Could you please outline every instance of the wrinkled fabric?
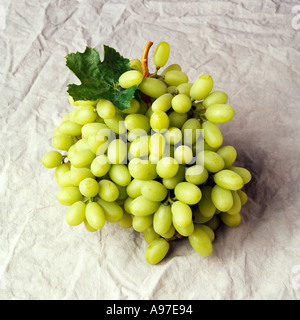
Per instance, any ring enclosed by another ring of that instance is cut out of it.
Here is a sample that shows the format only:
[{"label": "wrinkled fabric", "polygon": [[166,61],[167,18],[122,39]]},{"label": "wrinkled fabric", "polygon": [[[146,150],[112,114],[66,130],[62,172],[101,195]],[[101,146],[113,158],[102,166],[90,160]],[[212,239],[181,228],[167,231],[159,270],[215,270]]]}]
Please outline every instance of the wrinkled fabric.
[{"label": "wrinkled fabric", "polygon": [[[2,0],[0,19],[0,85],[1,91],[0,140],[0,194],[1,198],[0,229],[0,299],[262,299],[300,299],[299,147],[300,71],[300,19],[296,1],[262,0],[244,1],[174,1],[119,0],[103,1]],[[103,55],[103,44],[109,45],[129,59],[140,58],[145,44],[149,40],[155,43],[149,54],[150,71],[154,70],[152,59],[155,45],[162,41],[170,42],[171,52],[168,64],[179,63],[191,82],[204,73],[211,74],[214,80],[214,90],[226,91],[236,116],[228,123],[220,125],[224,138],[224,145],[232,145],[239,151],[236,164],[250,169],[253,179],[245,188],[250,200],[242,210],[242,223],[236,228],[223,227],[217,230],[211,257],[202,257],[191,248],[187,239],[172,242],[170,252],[160,264],[153,266],[147,264],[144,259],[146,244],[141,233],[121,228],[118,224],[107,223],[101,231],[89,234],[82,225],[72,228],[66,224],[64,216],[67,209],[56,201],[56,194],[59,189],[54,179],[54,170],[48,170],[41,165],[41,158],[48,150],[54,150],[51,144],[53,127],[59,125],[63,115],[71,110],[66,90],[67,84],[78,82],[65,65],[65,57],[69,52],[84,51],[86,45],[97,48]]]}]

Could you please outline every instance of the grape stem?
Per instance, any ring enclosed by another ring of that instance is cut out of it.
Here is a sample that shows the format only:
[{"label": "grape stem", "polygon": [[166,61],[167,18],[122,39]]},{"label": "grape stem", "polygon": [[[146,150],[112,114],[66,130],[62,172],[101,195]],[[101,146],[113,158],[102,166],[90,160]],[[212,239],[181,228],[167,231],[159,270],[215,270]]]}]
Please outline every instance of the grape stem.
[{"label": "grape stem", "polygon": [[150,49],[154,42],[148,41],[145,46],[144,49],[141,61],[142,63],[143,76],[144,78],[149,76],[148,61],[148,54]]}]

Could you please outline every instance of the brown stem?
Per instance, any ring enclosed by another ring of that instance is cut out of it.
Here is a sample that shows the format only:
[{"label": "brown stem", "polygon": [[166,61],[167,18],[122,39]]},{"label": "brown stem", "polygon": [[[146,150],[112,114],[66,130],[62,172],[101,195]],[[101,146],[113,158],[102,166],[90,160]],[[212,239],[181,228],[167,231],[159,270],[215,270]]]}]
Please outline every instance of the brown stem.
[{"label": "brown stem", "polygon": [[144,78],[149,76],[148,61],[148,54],[150,49],[154,42],[148,41],[145,46],[142,57],[141,62],[142,62],[143,76]]}]

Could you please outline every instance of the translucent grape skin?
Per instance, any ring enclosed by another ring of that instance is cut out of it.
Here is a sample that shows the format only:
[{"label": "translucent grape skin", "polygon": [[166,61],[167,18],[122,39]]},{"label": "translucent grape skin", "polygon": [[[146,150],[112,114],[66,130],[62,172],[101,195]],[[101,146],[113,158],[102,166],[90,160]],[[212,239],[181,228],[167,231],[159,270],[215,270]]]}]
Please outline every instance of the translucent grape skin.
[{"label": "translucent grape skin", "polygon": [[181,182],[176,185],[174,192],[175,192],[175,194],[176,198],[180,201],[189,205],[193,205],[197,204],[200,200],[202,196],[202,193],[199,187],[191,183],[187,182]]},{"label": "translucent grape skin", "polygon": [[217,185],[223,188],[231,190],[238,190],[242,188],[244,184],[243,180],[241,176],[235,172],[227,169],[220,171],[214,175],[214,180]]},{"label": "translucent grape skin", "polygon": [[233,118],[235,113],[233,108],[230,106],[226,104],[214,104],[216,105],[211,105],[206,111],[205,115],[208,120],[214,123],[224,123],[229,121]]},{"label": "translucent grape skin", "polygon": [[195,225],[193,233],[188,237],[190,243],[192,247],[195,251],[201,255],[206,257],[211,255],[213,250],[211,241],[209,235],[199,225]]},{"label": "translucent grape skin", "polygon": [[210,107],[211,105],[218,104],[226,104],[228,100],[228,97],[226,93],[221,91],[215,91],[211,93],[203,100],[203,106],[206,108]]},{"label": "translucent grape skin", "polygon": [[85,216],[86,204],[82,201],[78,201],[76,202],[70,206],[66,213],[65,219],[67,223],[71,226],[76,226],[80,224],[85,221]]},{"label": "translucent grape skin", "polygon": [[76,202],[82,200],[82,195],[80,192],[78,187],[62,187],[57,193],[57,201],[63,205],[70,206]]},{"label": "translucent grape skin", "polygon": [[51,168],[55,168],[59,166],[62,162],[63,157],[62,156],[60,152],[56,151],[49,151],[44,155],[42,159],[42,163],[45,167],[50,169]]},{"label": "translucent grape skin", "polygon": [[106,179],[102,179],[99,183],[99,191],[98,193],[100,197],[101,198],[106,201],[111,202],[116,201],[119,196],[119,190],[117,186],[111,181]]},{"label": "translucent grape skin", "polygon": [[161,238],[152,241],[148,246],[145,251],[145,259],[149,264],[154,265],[158,263],[164,259],[167,254],[169,250],[170,245],[169,244],[165,239]]},{"label": "translucent grape skin", "polygon": [[169,205],[161,204],[158,209],[154,214],[153,219],[153,227],[156,233],[160,234],[161,235],[167,233],[170,228],[172,225],[172,215],[171,206]]},{"label": "translucent grape skin", "polygon": [[167,194],[167,190],[165,186],[159,182],[154,180],[150,180],[152,181],[145,181],[142,185],[141,190],[141,194],[149,200],[161,202],[162,201],[166,198]]},{"label": "translucent grape skin", "polygon": [[91,202],[86,205],[86,211],[85,216],[86,214],[86,219],[90,226],[97,230],[102,228],[105,224],[105,214],[101,206],[96,202]]},{"label": "translucent grape skin", "polygon": [[166,42],[162,42],[158,44],[154,53],[153,58],[154,65],[158,68],[164,67],[167,62],[169,58],[170,49],[170,45]]},{"label": "translucent grape skin", "polygon": [[143,74],[140,72],[136,70],[131,70],[122,74],[119,79],[119,84],[121,87],[126,89],[131,87],[135,85],[139,85],[143,80]]},{"label": "translucent grape skin", "polygon": [[166,93],[167,93],[167,88],[166,84],[158,79],[152,78],[144,78],[142,82],[139,86],[140,91],[146,95],[151,97],[154,98],[158,98],[162,95]]},{"label": "translucent grape skin", "polygon": [[86,178],[82,180],[79,185],[79,189],[82,195],[86,196],[87,197],[93,197],[97,195],[99,191],[99,184],[95,179],[91,178]]},{"label": "translucent grape skin", "polygon": [[209,75],[201,75],[201,76],[197,78],[192,87],[190,91],[190,95],[192,99],[197,100],[201,100],[207,97],[211,91],[213,87],[213,81],[211,76]]},{"label": "translucent grape skin", "polygon": [[173,224],[174,222],[180,226],[185,227],[189,225],[192,220],[192,211],[190,207],[186,204],[180,201],[176,201],[171,205]]}]

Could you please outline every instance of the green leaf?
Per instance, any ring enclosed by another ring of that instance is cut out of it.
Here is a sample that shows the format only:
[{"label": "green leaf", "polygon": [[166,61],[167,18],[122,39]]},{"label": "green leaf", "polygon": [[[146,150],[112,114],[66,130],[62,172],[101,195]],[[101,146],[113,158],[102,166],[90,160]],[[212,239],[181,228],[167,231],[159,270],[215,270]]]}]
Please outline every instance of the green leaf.
[{"label": "green leaf", "polygon": [[104,45],[104,59],[101,63],[99,52],[93,48],[87,47],[83,53],[78,52],[70,54],[66,56],[66,66],[77,76],[81,83],[80,85],[72,84],[68,84],[68,93],[73,97],[74,101],[81,100],[94,100],[105,99],[110,100],[119,110],[124,110],[130,107],[130,103],[134,96],[138,86],[134,86],[130,88],[126,89],[121,88],[118,83],[119,77],[125,72],[131,70],[130,65],[130,61],[121,56],[115,49]]}]

